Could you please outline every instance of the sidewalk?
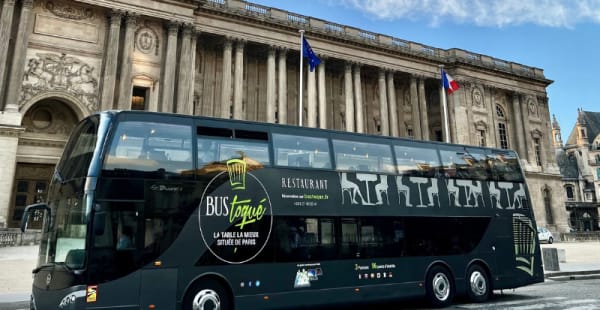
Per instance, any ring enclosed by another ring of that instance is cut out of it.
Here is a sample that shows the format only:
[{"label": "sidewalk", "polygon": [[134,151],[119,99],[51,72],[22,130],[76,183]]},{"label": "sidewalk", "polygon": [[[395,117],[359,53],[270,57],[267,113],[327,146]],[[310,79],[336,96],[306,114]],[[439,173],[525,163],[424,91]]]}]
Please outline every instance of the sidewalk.
[{"label": "sidewalk", "polygon": [[31,246],[0,247],[0,304],[5,303],[12,303],[25,301],[29,301],[32,283],[32,276],[31,272],[35,267],[37,263],[38,245]]},{"label": "sidewalk", "polygon": [[553,280],[574,280],[581,279],[600,278],[600,242],[596,241],[589,241],[587,242],[565,242],[550,244],[542,244],[541,248],[555,248],[559,250],[564,250],[566,261],[564,262],[559,262],[559,271],[546,271],[545,274],[546,279]]},{"label": "sidewalk", "polygon": [[[4,303],[11,303],[28,301],[31,289],[32,281],[31,271],[36,265],[38,250],[38,245],[33,246],[4,247],[0,248],[0,305]],[[542,244],[542,248],[555,248],[565,250],[566,262],[559,263],[559,267],[560,271],[549,271],[545,272],[546,278],[552,280],[566,280],[583,279],[592,277],[596,278],[600,278],[600,242],[596,241],[578,242],[546,244]]]}]

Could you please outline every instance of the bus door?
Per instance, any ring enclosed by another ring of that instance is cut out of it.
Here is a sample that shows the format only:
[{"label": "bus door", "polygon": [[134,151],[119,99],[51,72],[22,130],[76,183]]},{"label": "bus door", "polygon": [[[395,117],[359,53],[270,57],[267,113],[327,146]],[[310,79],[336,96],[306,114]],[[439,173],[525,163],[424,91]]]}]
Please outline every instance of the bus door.
[{"label": "bus door", "polygon": [[[142,211],[144,206],[143,202],[129,201],[102,201],[97,206],[92,240],[92,245],[89,258],[89,283],[98,287],[94,306],[131,305],[138,305],[139,301],[141,254],[144,244]],[[110,298],[101,298],[104,296],[110,296]]]}]

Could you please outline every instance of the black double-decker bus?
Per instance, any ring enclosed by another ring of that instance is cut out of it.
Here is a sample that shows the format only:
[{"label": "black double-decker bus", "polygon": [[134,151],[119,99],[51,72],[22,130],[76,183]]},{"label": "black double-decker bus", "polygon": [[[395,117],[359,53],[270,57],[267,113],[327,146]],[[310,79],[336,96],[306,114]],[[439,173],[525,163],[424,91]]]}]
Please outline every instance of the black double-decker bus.
[{"label": "black double-decker bus", "polygon": [[86,117],[74,130],[54,174],[46,203],[28,206],[23,219],[24,230],[30,213],[44,211],[43,241],[40,246],[38,267],[33,271],[32,309],[263,309],[390,300],[422,296],[434,306],[449,306],[457,294],[478,302],[486,301],[495,290],[513,288],[544,281],[539,244],[527,187],[517,155],[512,151],[245,121],[133,111],[108,111]]}]

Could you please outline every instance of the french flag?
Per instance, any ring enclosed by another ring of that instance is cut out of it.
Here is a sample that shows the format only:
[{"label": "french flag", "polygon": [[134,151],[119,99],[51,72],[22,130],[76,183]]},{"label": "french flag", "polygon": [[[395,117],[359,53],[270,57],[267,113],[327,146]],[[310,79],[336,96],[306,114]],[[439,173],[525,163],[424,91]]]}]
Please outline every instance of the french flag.
[{"label": "french flag", "polygon": [[449,75],[448,75],[444,69],[442,69],[442,78],[443,88],[447,90],[448,94],[451,94],[458,89],[459,89],[459,86],[457,82]]}]

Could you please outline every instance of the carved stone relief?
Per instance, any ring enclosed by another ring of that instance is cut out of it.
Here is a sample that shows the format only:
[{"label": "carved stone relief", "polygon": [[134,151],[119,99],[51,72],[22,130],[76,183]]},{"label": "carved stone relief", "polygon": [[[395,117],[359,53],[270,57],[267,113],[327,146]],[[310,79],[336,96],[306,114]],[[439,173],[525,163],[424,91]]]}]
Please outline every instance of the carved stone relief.
[{"label": "carved stone relief", "polygon": [[403,106],[411,106],[410,89],[407,87],[406,87],[403,92],[403,102],[404,102]]},{"label": "carved stone relief", "polygon": [[538,117],[538,108],[536,102],[530,97],[528,98],[527,99],[527,104],[530,116],[537,117]]},{"label": "carved stone relief", "polygon": [[486,123],[484,121],[480,120],[474,124],[476,130],[480,130],[487,131],[488,127]]},{"label": "carved stone relief", "polygon": [[542,138],[544,136],[542,132],[540,130],[536,128],[531,131],[531,137],[535,139],[536,138]]},{"label": "carved stone relief", "polygon": [[146,54],[151,54],[158,55],[159,51],[159,37],[157,32],[152,28],[148,24],[144,23],[136,30],[135,35],[135,39],[134,43],[135,45],[135,49],[140,52]]},{"label": "carved stone relief", "polygon": [[477,108],[485,109],[485,105],[483,97],[483,93],[479,87],[478,86],[474,86],[472,90],[472,102],[474,107]]},{"label": "carved stone relief", "polygon": [[50,91],[65,92],[75,97],[93,111],[97,110],[99,97],[98,96],[98,81],[97,74],[94,67],[75,57],[69,56],[65,54],[47,53],[37,53],[36,57],[28,59],[28,64],[23,79],[21,97],[19,101],[19,107],[35,96]]},{"label": "carved stone relief", "polygon": [[93,15],[92,9],[88,8],[81,7],[75,6],[71,3],[67,4],[56,1],[45,1],[44,7],[46,10],[59,17],[68,19],[77,20],[92,19]]}]

